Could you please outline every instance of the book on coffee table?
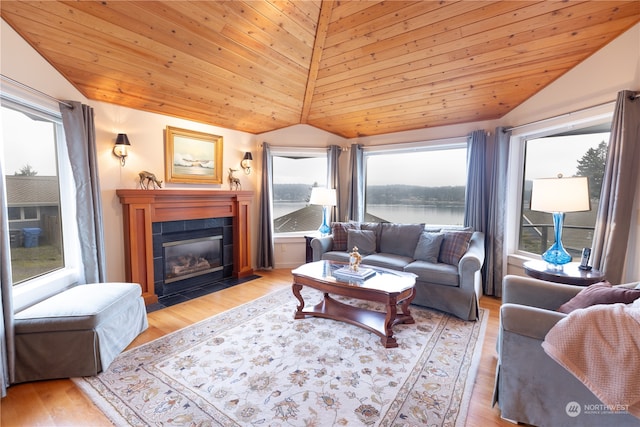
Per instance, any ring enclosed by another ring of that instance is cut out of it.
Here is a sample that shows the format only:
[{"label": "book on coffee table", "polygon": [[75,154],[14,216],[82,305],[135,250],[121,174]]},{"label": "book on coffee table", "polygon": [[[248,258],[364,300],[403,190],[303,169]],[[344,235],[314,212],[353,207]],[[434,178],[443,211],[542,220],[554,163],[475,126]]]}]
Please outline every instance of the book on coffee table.
[{"label": "book on coffee table", "polygon": [[374,270],[370,268],[364,268],[360,267],[357,272],[352,270],[347,266],[345,266],[338,269],[333,272],[333,276],[338,279],[344,281],[352,281],[354,280],[363,281],[375,275],[376,274]]}]

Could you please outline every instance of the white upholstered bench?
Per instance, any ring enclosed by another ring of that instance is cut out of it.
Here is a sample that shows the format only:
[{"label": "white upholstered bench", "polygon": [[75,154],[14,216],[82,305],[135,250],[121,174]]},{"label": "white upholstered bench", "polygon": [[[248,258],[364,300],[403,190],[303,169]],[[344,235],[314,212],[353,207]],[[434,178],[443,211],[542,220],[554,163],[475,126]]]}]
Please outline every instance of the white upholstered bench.
[{"label": "white upholstered bench", "polygon": [[78,285],[19,312],[15,316],[15,346],[16,350],[15,371],[15,383],[38,380],[95,375],[108,367],[115,357],[123,351],[148,325],[145,306],[140,285],[133,283],[102,283],[96,284]]}]

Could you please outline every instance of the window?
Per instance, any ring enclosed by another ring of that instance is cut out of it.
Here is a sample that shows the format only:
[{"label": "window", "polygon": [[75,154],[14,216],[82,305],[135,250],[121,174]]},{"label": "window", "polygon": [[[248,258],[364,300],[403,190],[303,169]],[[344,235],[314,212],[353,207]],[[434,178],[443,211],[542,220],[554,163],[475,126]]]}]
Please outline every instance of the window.
[{"label": "window", "polygon": [[365,221],[384,221],[404,223],[420,223],[444,225],[462,225],[464,220],[465,196],[467,170],[466,163],[467,151],[466,142],[445,146],[404,149],[377,152],[373,150],[365,153],[366,186],[365,191]]},{"label": "window", "polygon": [[7,196],[10,242],[10,258],[14,288],[14,308],[18,310],[64,289],[79,279],[77,256],[78,252],[76,224],[72,221],[75,215],[75,192],[64,141],[61,117],[57,104],[32,95],[23,99],[11,91],[12,87],[8,83],[1,95],[3,169]]},{"label": "window", "polygon": [[565,248],[574,258],[579,257],[583,247],[591,247],[595,225],[606,158],[610,124],[607,124],[540,137],[525,138],[525,155],[519,230],[518,250],[541,255],[553,242],[554,238],[552,214],[530,210],[531,189],[532,179],[555,177],[559,174],[566,176],[588,176],[591,201],[591,211],[566,213],[563,228],[562,241]]},{"label": "window", "polygon": [[272,150],[273,178],[273,217],[274,233],[284,233],[305,232],[317,230],[322,222],[322,207],[309,204],[311,190],[313,186],[326,187],[327,183],[327,153],[325,149],[311,150],[292,150],[287,151],[277,150]]}]

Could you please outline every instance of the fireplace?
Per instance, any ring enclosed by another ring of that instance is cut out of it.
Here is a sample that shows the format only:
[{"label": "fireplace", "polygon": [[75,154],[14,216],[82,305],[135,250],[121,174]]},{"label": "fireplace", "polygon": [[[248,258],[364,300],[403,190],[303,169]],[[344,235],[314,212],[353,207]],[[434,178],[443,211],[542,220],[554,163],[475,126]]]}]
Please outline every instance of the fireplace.
[{"label": "fireplace", "polygon": [[160,228],[170,228],[175,224],[180,225],[182,231],[191,228],[191,224],[180,223],[184,220],[197,220],[206,221],[223,219],[222,270],[211,273],[224,277],[241,278],[253,275],[251,251],[251,202],[254,192],[242,191],[167,189],[144,190],[140,189],[117,189],[116,192],[123,209],[124,255],[126,281],[140,284],[146,305],[158,302],[158,294],[164,294],[165,289],[158,291],[154,288],[161,283],[164,289],[164,264],[158,261],[162,256],[162,242],[157,236]]},{"label": "fireplace", "polygon": [[215,286],[217,282],[232,277],[233,261],[232,218],[213,218],[209,219],[169,221],[153,224],[154,280],[155,294],[159,297],[167,296],[194,288],[200,288]]},{"label": "fireplace", "polygon": [[175,241],[163,243],[165,272],[164,271],[165,283],[170,283],[195,277],[222,269],[221,246],[222,236],[212,236],[201,238]]}]

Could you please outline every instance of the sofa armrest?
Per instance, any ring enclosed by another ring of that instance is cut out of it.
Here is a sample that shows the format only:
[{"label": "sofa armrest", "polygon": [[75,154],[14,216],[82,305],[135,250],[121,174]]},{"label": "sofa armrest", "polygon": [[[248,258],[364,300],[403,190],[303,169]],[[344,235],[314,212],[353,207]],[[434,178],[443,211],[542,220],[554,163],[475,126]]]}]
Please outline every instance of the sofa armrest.
[{"label": "sofa armrest", "polygon": [[514,333],[543,341],[549,330],[560,320],[566,316],[566,314],[534,307],[516,304],[507,303],[502,305],[500,309],[500,322],[502,331]]},{"label": "sofa armrest", "polygon": [[474,289],[475,274],[480,270],[484,262],[485,257],[484,236],[483,232],[474,232],[470,240],[468,249],[458,263],[458,270],[460,278],[460,287],[465,288]]},{"label": "sofa armrest", "polygon": [[326,252],[332,250],[333,242],[333,238],[332,234],[331,235],[319,237],[312,239],[310,244],[312,249],[313,255],[313,261],[318,261],[322,259],[322,255]]},{"label": "sofa armrest", "polygon": [[556,310],[563,304],[568,301],[581,291],[584,287],[549,282],[533,278],[511,275],[506,275],[503,280],[503,291],[502,300],[503,304],[511,303],[524,305],[549,310]]}]

